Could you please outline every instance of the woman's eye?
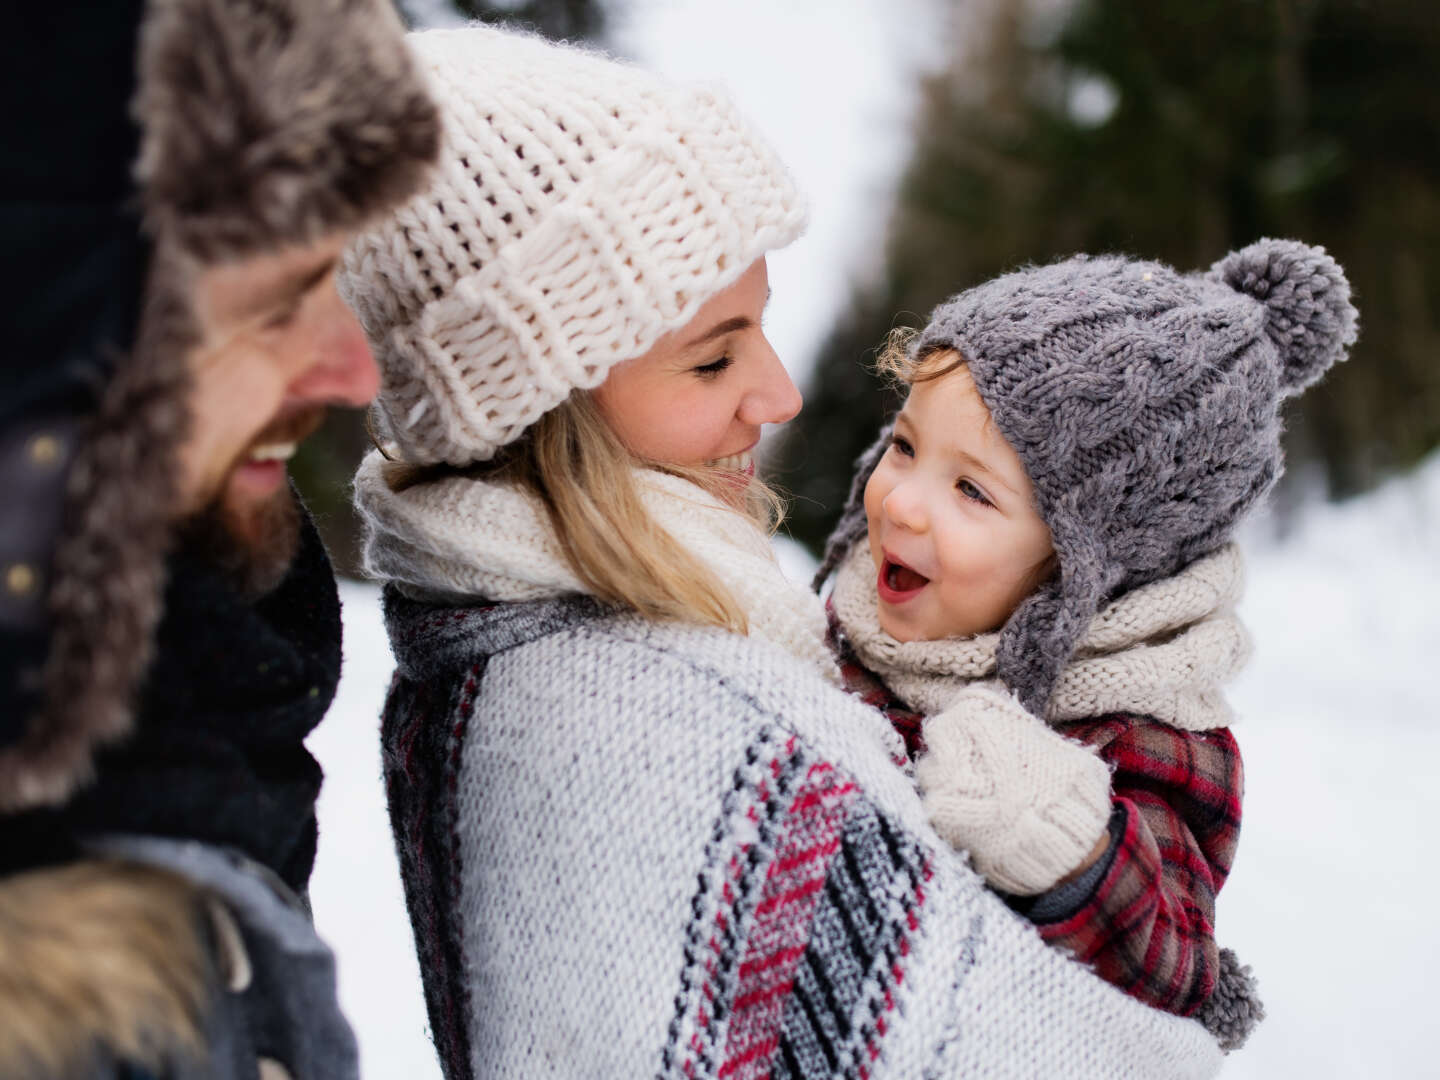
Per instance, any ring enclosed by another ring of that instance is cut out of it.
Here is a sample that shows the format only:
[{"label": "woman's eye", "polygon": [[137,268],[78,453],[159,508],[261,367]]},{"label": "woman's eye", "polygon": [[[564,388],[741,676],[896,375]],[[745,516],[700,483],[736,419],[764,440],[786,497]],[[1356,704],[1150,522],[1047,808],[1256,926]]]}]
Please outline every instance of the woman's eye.
[{"label": "woman's eye", "polygon": [[692,368],[694,373],[703,377],[714,377],[725,371],[734,362],[729,355],[724,355],[709,363]]},{"label": "woman's eye", "polygon": [[966,498],[986,506],[992,505],[990,501],[983,491],[970,481],[962,478],[956,482],[956,489]]},{"label": "woman's eye", "polygon": [[913,457],[914,453],[912,445],[903,437],[897,435],[892,437],[891,446],[898,452],[904,456]]}]

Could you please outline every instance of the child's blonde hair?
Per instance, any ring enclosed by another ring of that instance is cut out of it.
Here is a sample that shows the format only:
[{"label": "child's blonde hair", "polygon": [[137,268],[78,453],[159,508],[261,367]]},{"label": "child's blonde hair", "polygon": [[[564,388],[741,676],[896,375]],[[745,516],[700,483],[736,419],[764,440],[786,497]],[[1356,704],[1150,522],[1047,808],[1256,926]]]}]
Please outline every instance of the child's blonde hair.
[{"label": "child's blonde hair", "polygon": [[954,350],[946,349],[935,349],[919,352],[912,349],[912,344],[919,335],[919,331],[908,327],[896,327],[891,330],[876,356],[875,367],[877,374],[897,385],[908,386],[937,379],[963,367],[964,359],[955,351],[954,360],[948,363],[936,363],[937,357]]},{"label": "child's blonde hair", "polygon": [[691,481],[708,490],[743,485],[743,501],[735,510],[769,533],[783,520],[783,503],[777,494],[760,480],[711,468],[675,466],[641,460],[627,448],[603,418],[590,393],[576,390],[563,402],[538,418],[519,440],[502,448],[493,460],[461,468],[390,461],[384,468],[385,481],[394,492],[455,475],[514,485],[537,496],[545,507],[571,568],[598,599],[652,618],[696,622],[743,634],[748,632],[747,613],[707,567],[657,523],[643,504],[634,469],[648,466]]},{"label": "child's blonde hair", "polygon": [[[958,371],[967,371],[965,357],[957,350],[947,347],[918,350],[911,346],[921,333],[909,327],[896,327],[891,330],[876,356],[875,368],[877,375],[887,379],[895,386],[911,387],[917,384],[934,381]],[[987,428],[994,423],[987,406],[985,424]]]}]

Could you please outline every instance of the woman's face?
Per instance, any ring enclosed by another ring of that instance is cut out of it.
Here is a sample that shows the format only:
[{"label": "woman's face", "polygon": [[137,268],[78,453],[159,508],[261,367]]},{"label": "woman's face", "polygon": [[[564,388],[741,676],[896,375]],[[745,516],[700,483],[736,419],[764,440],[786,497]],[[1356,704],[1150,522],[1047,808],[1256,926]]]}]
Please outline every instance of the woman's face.
[{"label": "woman's face", "polygon": [[712,464],[747,472],[754,470],[749,455],[759,440],[763,423],[781,423],[795,416],[801,405],[801,397],[762,331],[762,317],[769,293],[766,262],[762,256],[735,283],[706,302],[687,325],[661,339],[647,353],[617,365],[593,395],[601,414],[633,455],[660,464],[695,466]]}]

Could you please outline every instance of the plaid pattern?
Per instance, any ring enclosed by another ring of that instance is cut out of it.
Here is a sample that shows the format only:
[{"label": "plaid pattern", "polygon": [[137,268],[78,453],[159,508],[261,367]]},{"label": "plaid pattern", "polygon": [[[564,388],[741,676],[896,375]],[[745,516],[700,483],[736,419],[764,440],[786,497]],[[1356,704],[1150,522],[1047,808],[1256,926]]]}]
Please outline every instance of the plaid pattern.
[{"label": "plaid pattern", "polygon": [[[1110,865],[1088,897],[1063,918],[1036,925],[1043,939],[1065,950],[1109,982],[1147,1004],[1181,1015],[1194,1015],[1214,992],[1219,962],[1213,927],[1215,897],[1230,872],[1239,831],[1244,776],[1238,747],[1228,728],[1202,732],[1182,731],[1143,717],[1118,714],[1056,726],[1063,735],[1094,748],[1112,769],[1113,805],[1125,815],[1124,829],[1109,855]],[[832,620],[831,639],[848,690],[888,715],[913,758],[924,752],[922,717],[894,697],[877,677],[862,666]]]},{"label": "plaid pattern", "polygon": [[1110,866],[1090,898],[1068,918],[1038,926],[1041,936],[1091,966],[1100,976],[1146,1003],[1183,1015],[1193,1015],[1213,993],[1219,968],[1213,925],[1215,897],[1230,872],[1239,831],[1243,777],[1239,748],[1228,729],[1194,732],[1181,731],[1142,717],[1116,715],[1058,726],[1062,734],[1094,747],[1113,770],[1113,803],[1125,812],[1126,822]]},{"label": "plaid pattern", "polygon": [[828,625],[827,642],[839,666],[844,689],[861,700],[867,705],[884,713],[902,738],[908,758],[912,761],[925,751],[922,727],[924,714],[911,710],[896,698],[879,678],[861,664],[838,622],[831,607],[827,602]]}]

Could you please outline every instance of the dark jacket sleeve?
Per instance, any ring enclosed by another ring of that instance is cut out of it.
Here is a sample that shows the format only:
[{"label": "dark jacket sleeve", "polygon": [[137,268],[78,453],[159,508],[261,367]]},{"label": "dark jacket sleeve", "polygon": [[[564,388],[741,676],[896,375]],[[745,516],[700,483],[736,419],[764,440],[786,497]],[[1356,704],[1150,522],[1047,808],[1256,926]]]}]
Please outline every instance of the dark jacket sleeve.
[{"label": "dark jacket sleeve", "polygon": [[8,340],[0,364],[0,486],[7,496],[0,510],[0,758],[27,736],[27,724],[40,703],[40,672],[49,649],[50,615],[47,603],[52,556],[62,531],[66,479],[75,448],[116,358],[132,344],[149,256],[136,213],[130,170],[138,149],[138,132],[127,112],[134,87],[134,53],[143,0],[119,0],[94,7],[79,21],[65,5],[29,6],[20,29],[0,38],[0,80],[8,101],[26,103],[0,113],[0,226],[6,239],[6,287],[0,303]]}]

